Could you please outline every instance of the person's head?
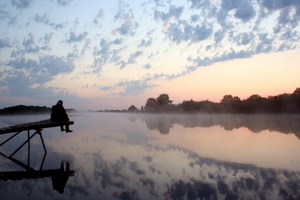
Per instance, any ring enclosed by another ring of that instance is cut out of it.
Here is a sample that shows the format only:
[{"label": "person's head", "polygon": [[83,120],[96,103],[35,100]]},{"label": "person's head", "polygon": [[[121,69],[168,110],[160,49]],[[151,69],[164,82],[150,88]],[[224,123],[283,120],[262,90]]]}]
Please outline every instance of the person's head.
[{"label": "person's head", "polygon": [[60,100],[56,103],[59,105],[63,105],[63,101],[61,100]]}]

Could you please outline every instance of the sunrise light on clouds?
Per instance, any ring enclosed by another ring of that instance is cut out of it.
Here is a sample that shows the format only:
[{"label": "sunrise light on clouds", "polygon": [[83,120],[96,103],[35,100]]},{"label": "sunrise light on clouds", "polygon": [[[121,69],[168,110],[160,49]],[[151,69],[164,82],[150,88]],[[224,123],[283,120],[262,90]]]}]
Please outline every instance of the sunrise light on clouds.
[{"label": "sunrise light on clouds", "polygon": [[246,98],[254,93],[264,96],[291,93],[300,85],[300,41],[300,1],[296,0],[184,0],[176,1],[148,0],[144,1],[54,0],[39,1],[35,0],[5,0],[0,2],[0,56],[0,107],[22,104],[52,105],[59,99],[64,99],[66,106],[81,109],[96,109],[127,108],[131,105],[142,106],[149,97],[155,97],[166,92],[175,103],[190,99],[219,101],[226,93]]}]

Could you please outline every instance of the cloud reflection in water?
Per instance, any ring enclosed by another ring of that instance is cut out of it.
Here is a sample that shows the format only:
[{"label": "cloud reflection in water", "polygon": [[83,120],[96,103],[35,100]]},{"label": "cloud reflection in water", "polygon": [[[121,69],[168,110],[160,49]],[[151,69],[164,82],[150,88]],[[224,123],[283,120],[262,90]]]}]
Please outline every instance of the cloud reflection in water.
[{"label": "cloud reflection in water", "polygon": [[[297,153],[300,147],[299,140],[291,134],[283,134],[266,130],[272,128],[264,128],[262,133],[252,133],[248,130],[229,123],[229,118],[222,116],[218,119],[211,116],[203,116],[191,115],[187,116],[118,114],[108,113],[88,113],[74,117],[74,134],[68,135],[63,135],[56,133],[46,135],[46,144],[51,153],[71,156],[76,172],[74,177],[68,181],[63,195],[57,196],[52,191],[43,189],[41,182],[26,182],[22,184],[35,189],[23,193],[24,199],[33,197],[42,196],[44,200],[55,197],[63,199],[183,199],[300,199],[300,168],[295,168],[300,159],[295,158],[294,168],[290,168],[286,165],[274,165],[274,167],[265,167],[252,163],[245,162],[241,158],[249,156],[243,146],[249,147],[249,144],[230,143],[229,141],[241,141],[242,136],[249,142],[261,140],[282,141],[291,143],[285,148],[295,151],[293,156]],[[219,139],[229,151],[224,153],[222,147],[214,146]],[[262,155],[257,155],[257,160],[270,154],[262,151],[257,144],[252,144],[260,150]],[[0,183],[0,191],[6,191],[8,195],[13,195],[12,190],[7,190],[6,186]],[[239,124],[244,124],[244,118],[233,118]],[[168,134],[161,134],[158,130],[163,126],[162,130],[168,130]],[[224,129],[222,124],[235,128],[233,132],[228,128]],[[15,184],[16,190],[21,191],[21,184]],[[274,159],[281,158],[277,153],[273,154]],[[228,157],[233,152],[240,155]],[[221,155],[219,158],[207,155]],[[277,144],[279,149],[284,147]],[[256,152],[250,148],[248,151]]]}]

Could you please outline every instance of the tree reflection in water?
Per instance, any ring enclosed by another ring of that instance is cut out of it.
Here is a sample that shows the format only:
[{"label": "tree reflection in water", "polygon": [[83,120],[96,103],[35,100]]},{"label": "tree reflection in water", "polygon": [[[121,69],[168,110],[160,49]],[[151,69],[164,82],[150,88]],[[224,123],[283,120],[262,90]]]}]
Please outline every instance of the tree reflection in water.
[{"label": "tree reflection in water", "polygon": [[[51,177],[53,190],[55,190],[61,194],[64,193],[64,189],[68,180],[70,176],[74,176],[74,170],[70,170],[70,162],[68,161],[61,161],[60,168],[56,169],[49,169],[43,170],[43,165],[47,154],[44,154],[43,159],[41,163],[40,169],[37,170],[31,167],[29,161],[26,165],[21,161],[10,156],[5,155],[4,153],[0,152],[0,155],[14,163],[25,170],[26,171],[4,171],[0,172],[0,182],[3,181],[18,181],[26,179],[39,179],[44,178]],[[30,153],[30,151],[27,152]]]},{"label": "tree reflection in water", "polygon": [[[44,199],[137,199],[145,200],[160,199],[257,199],[265,200],[282,199],[300,199],[300,172],[298,167],[292,169],[271,165],[267,168],[263,165],[247,164],[253,162],[240,162],[233,159],[223,159],[219,157],[211,157],[201,151],[208,150],[203,148],[198,151],[192,148],[190,142],[195,141],[196,147],[206,142],[204,135],[210,135],[209,129],[205,129],[201,134],[192,134],[197,131],[181,127],[203,127],[221,126],[228,130],[244,127],[257,132],[264,130],[275,130],[298,135],[299,117],[295,115],[291,116],[278,115],[272,116],[255,115],[255,119],[249,115],[173,115],[161,114],[161,115],[89,113],[86,117],[80,116],[80,124],[73,137],[61,137],[61,134],[49,139],[45,142],[53,149],[50,155],[56,153],[55,160],[72,160],[76,166],[76,176],[69,179],[65,177],[61,187],[65,187],[64,194],[60,195],[57,191],[52,191],[50,176],[45,180],[15,184],[11,181],[3,182],[0,186],[0,198],[7,199],[14,197],[16,191],[20,192],[24,199],[30,199],[40,197]],[[69,170],[65,162],[61,168],[58,163],[56,170],[64,169],[63,173]],[[291,150],[298,145],[297,139],[283,134],[279,134],[293,139],[297,143],[293,146],[285,147]],[[208,151],[214,151],[218,154],[224,154],[213,146]],[[227,131],[223,131],[221,137],[231,138]],[[157,130],[168,135],[163,135],[147,129]],[[272,148],[271,152],[274,159],[278,160]],[[73,159],[59,159],[69,155]],[[250,155],[236,152],[245,157]],[[45,185],[50,186],[50,190],[45,189]],[[266,134],[268,140],[272,135]],[[250,134],[255,137],[261,134]],[[3,161],[2,166],[8,167]],[[234,148],[234,151],[239,151],[239,148]],[[218,132],[223,128],[217,127]],[[56,173],[58,178],[63,176]],[[297,164],[298,160],[291,160]],[[67,179],[67,185],[63,184]],[[176,142],[170,141],[175,138]],[[212,138],[207,136],[207,140]]]},{"label": "tree reflection in water", "polygon": [[160,131],[160,133],[165,134],[169,133],[171,127],[176,124],[191,128],[198,127],[203,127],[222,126],[226,130],[230,130],[237,129],[243,127],[247,128],[253,132],[259,132],[264,130],[277,131],[283,133],[294,133],[300,140],[300,115],[286,115],[282,114],[274,115],[265,115],[261,114],[253,115],[229,114],[192,114],[188,115],[184,114],[162,114],[160,115],[143,114],[131,116],[131,118],[139,118],[146,123],[147,127],[151,130],[156,129]]}]

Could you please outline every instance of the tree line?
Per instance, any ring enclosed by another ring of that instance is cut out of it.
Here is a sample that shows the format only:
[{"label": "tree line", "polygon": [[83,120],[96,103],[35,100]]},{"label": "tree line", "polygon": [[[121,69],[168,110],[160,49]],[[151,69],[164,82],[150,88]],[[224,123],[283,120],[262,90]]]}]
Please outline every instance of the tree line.
[{"label": "tree line", "polygon": [[230,95],[225,95],[222,100],[218,103],[207,100],[201,101],[188,100],[178,104],[173,104],[173,101],[170,99],[168,94],[161,94],[156,98],[148,98],[144,106],[139,110],[133,105],[129,107],[128,111],[135,112],[139,111],[146,112],[184,112],[191,113],[195,112],[208,113],[234,113],[247,114],[268,113],[272,114],[281,113],[300,113],[300,88],[297,88],[293,93],[289,94],[286,93],[274,96],[262,97],[259,95],[255,94],[246,99],[242,100],[239,97]]},{"label": "tree line", "polygon": [[[51,109],[50,107],[42,106],[31,106],[19,105],[15,105],[17,106],[8,107],[1,109],[0,110],[0,115],[10,115],[27,114],[46,114],[51,113]],[[75,109],[66,109],[67,112],[71,112],[75,111]]]}]

